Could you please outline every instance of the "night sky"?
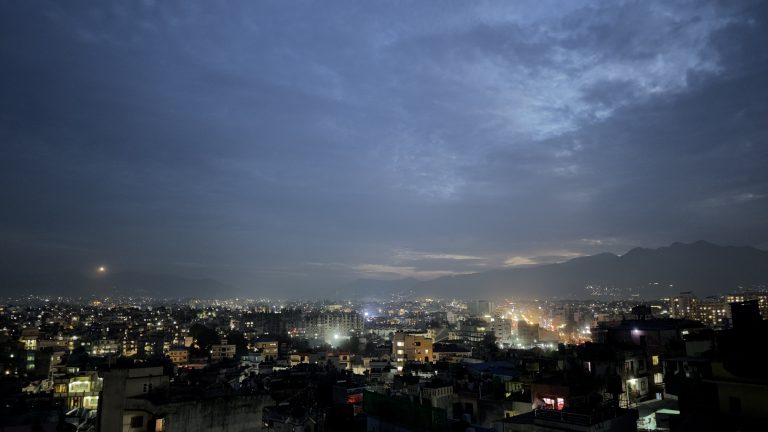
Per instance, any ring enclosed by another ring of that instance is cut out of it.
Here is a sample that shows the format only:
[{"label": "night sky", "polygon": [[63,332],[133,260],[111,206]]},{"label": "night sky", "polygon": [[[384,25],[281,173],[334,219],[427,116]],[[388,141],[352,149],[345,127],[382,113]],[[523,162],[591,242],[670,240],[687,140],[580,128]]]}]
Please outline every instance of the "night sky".
[{"label": "night sky", "polygon": [[12,0],[0,2],[0,271],[92,271],[103,264],[113,271],[132,270],[218,278],[248,293],[317,292],[356,278],[428,277],[563,260],[585,254],[703,239],[723,244],[768,247],[768,2],[731,1],[395,2],[192,1],[92,2]]}]

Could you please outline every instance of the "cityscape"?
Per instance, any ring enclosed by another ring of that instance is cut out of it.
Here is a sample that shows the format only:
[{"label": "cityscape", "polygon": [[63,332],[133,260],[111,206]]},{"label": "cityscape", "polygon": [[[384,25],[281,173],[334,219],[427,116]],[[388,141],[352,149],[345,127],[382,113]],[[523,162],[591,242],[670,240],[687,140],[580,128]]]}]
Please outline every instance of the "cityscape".
[{"label": "cityscape", "polygon": [[386,0],[0,0],[0,432],[765,432],[768,427],[768,0]]},{"label": "cityscape", "polygon": [[29,296],[9,300],[0,307],[0,371],[4,376],[3,418],[33,419],[35,425],[61,428],[62,421],[75,430],[138,430],[153,431],[210,430],[465,430],[512,431],[535,430],[701,430],[734,424],[746,430],[762,425],[760,400],[768,389],[762,371],[760,337],[768,320],[768,291],[741,291],[699,299],[692,291],[641,303],[633,300],[448,300],[397,295],[387,299],[364,301],[272,301],[268,299],[227,299],[80,298]]}]

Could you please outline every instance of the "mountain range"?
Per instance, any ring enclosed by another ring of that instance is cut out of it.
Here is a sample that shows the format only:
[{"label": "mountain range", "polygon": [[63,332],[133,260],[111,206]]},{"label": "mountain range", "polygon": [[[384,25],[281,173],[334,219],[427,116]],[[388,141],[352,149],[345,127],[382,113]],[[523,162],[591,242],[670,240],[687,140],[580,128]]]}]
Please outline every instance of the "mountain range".
[{"label": "mountain range", "polygon": [[[601,292],[601,288],[620,293],[624,297],[633,294],[645,299],[665,297],[684,291],[693,291],[699,296],[716,295],[740,289],[753,289],[768,286],[768,252],[751,247],[722,246],[703,241],[691,243],[674,243],[670,246],[653,249],[645,248],[635,248],[622,255],[606,253],[575,258],[562,263],[525,266],[444,277],[415,283],[410,279],[406,280],[408,289],[415,295],[448,298],[554,298],[580,299],[592,297],[594,291]],[[403,280],[393,281],[393,289],[399,289],[403,284]]]},{"label": "mountain range", "polygon": [[[684,291],[693,291],[699,296],[720,294],[741,289],[754,289],[768,286],[768,252],[751,247],[722,246],[703,241],[691,243],[678,243],[654,249],[635,248],[622,255],[606,253],[576,258],[561,263],[524,266],[442,277],[424,281],[411,278],[392,280],[359,279],[323,296],[359,300],[388,297],[392,294],[472,299],[525,298],[562,298],[577,299],[590,298],[594,292],[612,291],[626,297],[633,294],[646,299],[664,297]],[[124,272],[94,276],[77,273],[24,274],[0,272],[0,296],[39,294],[71,296],[108,295],[150,296],[160,298],[195,297],[199,298],[249,296],[229,285],[213,279],[192,279],[174,275],[134,272]],[[251,293],[250,297],[261,297],[261,293]]]}]

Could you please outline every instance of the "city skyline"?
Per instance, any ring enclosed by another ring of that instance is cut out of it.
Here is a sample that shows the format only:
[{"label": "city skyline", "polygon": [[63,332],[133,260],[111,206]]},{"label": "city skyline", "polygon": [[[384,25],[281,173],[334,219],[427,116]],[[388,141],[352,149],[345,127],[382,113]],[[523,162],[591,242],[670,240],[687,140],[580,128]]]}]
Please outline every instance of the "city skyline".
[{"label": "city skyline", "polygon": [[705,240],[728,245],[768,246],[768,172],[766,113],[768,54],[760,42],[768,39],[766,6],[763,2],[473,3],[446,8],[436,1],[363,6],[354,2],[227,4],[146,2],[127,5],[31,1],[0,4],[0,187],[0,255],[4,271],[141,271],[216,278],[248,292],[311,294],[356,278],[432,277],[561,261],[578,256]]}]

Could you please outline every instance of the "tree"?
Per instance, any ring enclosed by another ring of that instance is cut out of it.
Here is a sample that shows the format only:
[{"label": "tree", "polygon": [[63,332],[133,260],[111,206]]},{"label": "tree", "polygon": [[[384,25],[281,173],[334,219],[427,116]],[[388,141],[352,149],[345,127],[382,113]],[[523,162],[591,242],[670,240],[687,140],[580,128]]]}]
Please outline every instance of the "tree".
[{"label": "tree", "polygon": [[233,331],[228,334],[227,339],[228,344],[232,344],[236,346],[236,355],[241,356],[246,355],[248,351],[247,342],[242,332]]},{"label": "tree", "polygon": [[485,353],[496,353],[499,351],[498,346],[496,342],[496,337],[494,333],[490,332],[486,332],[483,337],[482,345],[482,349],[483,349]]},{"label": "tree", "polygon": [[199,351],[199,353],[204,353],[206,354],[210,352],[212,345],[218,344],[220,340],[217,332],[209,327],[199,324],[194,324],[190,329],[189,333],[193,338],[194,341],[193,348]]}]

